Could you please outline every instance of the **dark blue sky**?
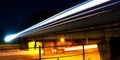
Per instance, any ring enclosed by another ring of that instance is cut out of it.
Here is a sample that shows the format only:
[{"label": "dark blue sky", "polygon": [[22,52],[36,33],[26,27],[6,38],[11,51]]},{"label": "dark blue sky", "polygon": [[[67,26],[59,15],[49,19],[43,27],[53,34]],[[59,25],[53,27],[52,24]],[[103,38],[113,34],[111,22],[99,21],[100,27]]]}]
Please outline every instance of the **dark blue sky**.
[{"label": "dark blue sky", "polygon": [[28,19],[32,17],[32,13],[37,10],[46,10],[54,12],[59,12],[64,10],[68,8],[84,1],[85,0],[0,0],[0,29],[3,29],[6,33],[9,32],[14,32],[15,30],[16,25],[22,23],[26,22]]}]

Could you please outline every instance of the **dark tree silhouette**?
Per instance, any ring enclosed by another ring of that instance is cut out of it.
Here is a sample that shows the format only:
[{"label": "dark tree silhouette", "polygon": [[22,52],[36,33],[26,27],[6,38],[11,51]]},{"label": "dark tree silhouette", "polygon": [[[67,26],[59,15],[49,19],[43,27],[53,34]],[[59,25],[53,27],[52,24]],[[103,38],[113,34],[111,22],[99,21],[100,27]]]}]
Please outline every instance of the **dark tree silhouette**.
[{"label": "dark tree silhouette", "polygon": [[3,43],[4,31],[1,27],[0,30],[0,43]]},{"label": "dark tree silhouette", "polygon": [[50,11],[44,10],[42,10],[38,11],[40,10],[33,12],[32,17],[29,21],[30,24],[28,25],[33,25],[46,19],[55,14],[56,13],[54,13]]},{"label": "dark tree silhouette", "polygon": [[44,10],[36,10],[38,11],[35,11],[32,13],[32,17],[31,18],[27,20],[27,22],[22,23],[18,24],[17,29],[19,31],[23,30],[33,25],[46,19],[50,17],[55,14],[57,14],[55,12]]}]

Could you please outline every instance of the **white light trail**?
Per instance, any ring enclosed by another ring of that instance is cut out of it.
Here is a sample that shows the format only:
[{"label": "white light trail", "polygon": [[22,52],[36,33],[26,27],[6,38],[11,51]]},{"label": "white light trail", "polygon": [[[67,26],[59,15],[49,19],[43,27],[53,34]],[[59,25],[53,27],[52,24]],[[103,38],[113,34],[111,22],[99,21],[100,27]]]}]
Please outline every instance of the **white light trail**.
[{"label": "white light trail", "polygon": [[[28,28],[16,34],[17,36],[15,37],[18,37],[18,34],[20,36],[22,34],[26,32],[36,28],[39,27],[40,27],[46,24],[50,23],[54,21],[56,21],[62,18],[69,16],[78,12],[80,12],[84,10],[88,9],[92,7],[94,7],[98,5],[102,4],[106,2],[110,1],[112,0],[89,0],[83,4],[80,4],[73,7],[64,11],[53,16],[43,21]],[[12,38],[7,41],[10,41],[15,38]],[[6,42],[8,38],[6,38],[5,40]]]},{"label": "white light trail", "polygon": [[10,35],[6,37],[5,38],[5,42],[9,42],[14,39],[17,38],[17,34],[12,34],[14,35]]},{"label": "white light trail", "polygon": [[[63,13],[62,12],[58,14],[51,17],[37,24],[32,26],[33,26],[17,34],[20,34],[49,23],[55,21],[62,18],[67,17],[68,16],[92,7],[96,6],[101,4],[110,1],[110,0],[94,0],[82,5],[79,6],[77,5],[78,7],[75,6],[77,8],[72,9],[64,13]],[[64,11],[63,11],[64,12]],[[62,14],[61,14],[62,13]],[[59,14],[60,14],[60,15]]]}]

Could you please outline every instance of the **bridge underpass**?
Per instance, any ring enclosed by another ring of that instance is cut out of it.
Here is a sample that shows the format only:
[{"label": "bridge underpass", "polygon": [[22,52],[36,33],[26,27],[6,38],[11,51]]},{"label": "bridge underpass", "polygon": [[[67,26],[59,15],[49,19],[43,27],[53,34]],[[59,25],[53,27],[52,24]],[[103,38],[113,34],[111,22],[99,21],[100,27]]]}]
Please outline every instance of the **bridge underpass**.
[{"label": "bridge underpass", "polygon": [[[84,44],[85,45],[90,45],[95,44],[99,47],[97,47],[101,57],[101,59],[106,60],[108,59],[109,60],[111,59],[110,44],[110,41],[112,37],[117,38],[120,36],[119,33],[120,35],[120,28],[117,26],[120,25],[116,23],[111,25],[103,25],[103,27],[99,26],[101,27],[97,26],[97,29],[94,29],[95,27],[82,29],[86,31],[78,31],[81,29],[77,30],[78,29],[69,32],[68,34],[68,31],[64,32],[62,32],[50,34],[45,35],[41,36],[28,37],[27,39],[32,41],[34,40],[36,42],[41,42],[43,45],[42,44],[43,48],[46,47],[52,46],[54,47],[48,48],[48,50],[46,48],[44,49],[43,49],[45,53],[43,54],[47,55],[52,54],[52,51],[53,49],[58,49],[55,47],[59,46],[69,46],[67,47],[71,46],[75,47],[73,46],[80,46]],[[62,41],[60,44],[61,39],[64,39],[65,40],[63,44],[62,45]],[[104,28],[105,26],[109,28]],[[63,48],[65,51],[65,47]],[[49,52],[47,51],[50,51],[51,51],[51,53]],[[90,52],[92,52],[95,50],[93,49],[94,50]],[[113,45],[115,45],[114,43]],[[79,51],[78,53],[80,53]],[[87,29],[89,30],[86,30]],[[74,52],[75,54],[75,51]]]},{"label": "bridge underpass", "polygon": [[[120,16],[120,12],[119,5],[115,2],[117,1],[113,1],[90,9],[84,10],[86,11],[79,12],[63,18],[56,21],[51,22],[42,26],[40,26],[29,31],[26,30],[32,29],[30,28],[29,28],[24,31],[28,31],[24,33],[22,32],[17,34],[20,34],[18,40],[20,40],[22,46],[21,47],[21,48],[28,49],[31,53],[32,54],[37,54],[37,57],[44,60],[76,60],[74,59],[83,60],[119,60],[119,53],[120,53],[118,48],[120,37]],[[40,24],[40,23],[33,26],[31,27],[34,27]],[[57,17],[56,15],[54,18]],[[113,5],[111,4],[114,3]],[[41,54],[38,54],[39,53]]]},{"label": "bridge underpass", "polygon": [[[99,52],[98,53],[97,55],[95,54],[96,55],[98,60],[99,60],[99,59],[104,60],[109,60],[113,58],[114,60],[116,57],[115,58],[111,57],[115,55],[115,54],[113,55],[111,55],[111,49],[109,48],[113,48],[110,45],[114,45],[112,46],[116,45],[112,43],[110,44],[111,41],[113,41],[118,38],[120,37],[120,30],[119,25],[120,27],[120,22],[111,22],[113,23],[109,22],[111,23],[102,24],[98,24],[90,26],[79,28],[66,30],[62,31],[64,30],[59,31],[53,30],[52,31],[56,31],[57,32],[52,32],[46,33],[48,34],[43,34],[39,35],[39,34],[31,36],[29,36],[26,38],[27,40],[36,42],[34,45],[34,47],[38,45],[35,44],[38,42],[41,42],[42,44],[43,49],[45,47],[53,46],[50,48],[48,48],[48,50],[46,48],[42,50],[44,50],[44,54],[47,55],[52,54],[52,51],[53,49],[58,49],[55,47],[59,46],[57,47],[69,45],[68,47],[70,46],[74,47],[75,46],[82,46],[83,44],[85,45],[89,45],[96,44],[98,49],[99,50],[95,50]],[[59,43],[61,40],[62,39],[66,40],[63,42],[66,42],[66,44],[64,43],[60,45],[59,44],[61,43]],[[104,16],[100,15],[99,16],[99,18],[102,18]],[[65,48],[64,46],[63,51],[60,51],[61,52],[65,53],[63,52],[65,49]],[[68,25],[63,25],[65,26],[61,26],[59,27],[64,27]],[[94,48],[91,52],[95,51]],[[98,59],[98,55],[99,56],[101,57]],[[76,53],[81,53],[80,51]],[[107,14],[107,15],[111,15],[109,14],[111,13]],[[50,32],[52,30],[50,28]],[[111,39],[114,37],[115,39]],[[47,51],[50,51],[51,51],[51,53],[49,52]],[[59,28],[58,26],[56,29]],[[97,18],[98,16],[98,15],[96,16]],[[53,29],[54,29],[56,28],[51,28]],[[117,54],[118,53],[120,52],[115,53]],[[92,57],[94,55],[93,53]],[[88,57],[85,58],[88,59]],[[117,13],[119,12],[118,10]],[[95,17],[94,15],[93,18]],[[113,18],[112,16],[111,18]],[[103,19],[99,19],[101,20]],[[75,22],[74,24],[76,24]],[[22,41],[24,41],[23,39]],[[71,53],[70,51],[69,53]],[[75,51],[74,52],[75,54]]]},{"label": "bridge underpass", "polygon": [[[38,33],[42,33],[40,35],[35,33],[34,32],[32,36],[28,36],[26,39],[30,41],[40,42],[42,43],[42,47],[46,49],[42,49],[44,50],[44,54],[47,55],[52,54],[52,50],[55,49],[59,49],[55,47],[57,47],[69,45],[68,47],[70,46],[74,47],[75,46],[90,45],[95,44],[97,45],[97,49],[98,53],[96,56],[100,56],[100,58],[99,59],[97,58],[99,60],[106,60],[115,59],[119,59],[119,52],[117,47],[115,48],[112,50],[109,48],[114,48],[110,46],[118,46],[118,42],[116,45],[115,42],[113,41],[119,42],[120,32],[120,30],[119,25],[120,27],[119,17],[116,16],[120,16],[119,14],[115,14],[119,12],[119,10],[116,10],[116,12],[110,11],[112,12],[107,13],[94,16],[90,18],[85,19],[85,22],[81,21],[82,20],[75,22],[74,22],[67,24],[62,25],[40,32]],[[99,23],[101,24],[88,23],[89,21],[98,19],[97,19],[98,17],[101,22],[101,20],[104,21],[104,22],[101,23],[103,24]],[[89,25],[82,27],[80,25],[76,25],[76,24],[80,24],[81,23],[88,24],[92,24],[93,25]],[[67,42],[62,44],[64,45],[62,45],[61,43],[58,43],[62,40],[60,39],[64,39],[64,42]],[[52,48],[48,48],[48,50],[44,47],[50,47],[48,46],[52,46]],[[63,51],[59,51],[64,53],[65,48],[64,46]],[[104,20],[107,19],[110,21],[108,22],[109,21],[105,22]],[[118,51],[113,54],[114,50]],[[36,42],[34,45],[35,48],[36,44]],[[69,28],[68,26],[73,26]],[[77,27],[76,26],[81,28],[74,28]],[[93,49],[91,52],[92,52],[95,50]],[[80,51],[76,53],[81,53]],[[88,57],[84,58],[87,59],[88,59]],[[51,53],[49,52],[47,51],[51,51]],[[117,53],[117,57],[115,57],[116,55]],[[113,42],[114,42],[114,43],[110,43]],[[64,31],[63,29],[64,27]],[[71,53],[70,51],[69,53]],[[107,16],[109,17],[106,17]],[[87,20],[87,23],[86,22]],[[74,26],[76,27],[73,27]],[[72,28],[74,29],[71,29]],[[48,34],[45,34],[46,33]],[[75,51],[74,52],[75,54]]]}]

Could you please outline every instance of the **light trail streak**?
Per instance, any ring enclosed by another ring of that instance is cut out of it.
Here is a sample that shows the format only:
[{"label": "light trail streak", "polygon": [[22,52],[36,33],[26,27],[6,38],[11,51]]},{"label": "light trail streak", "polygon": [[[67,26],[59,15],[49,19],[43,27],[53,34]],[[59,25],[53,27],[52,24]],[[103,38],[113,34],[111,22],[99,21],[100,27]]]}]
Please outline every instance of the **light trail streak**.
[{"label": "light trail streak", "polygon": [[[91,1],[85,4],[79,6],[73,9],[72,9],[69,11],[62,14],[58,13],[61,15],[56,14],[59,16],[56,16],[56,15],[45,20],[35,25],[34,25],[31,27],[17,34],[20,34],[28,31],[41,26],[49,23],[60,19],[68,16],[76,13],[84,10],[95,6],[98,5],[99,5],[106,2],[111,1],[109,0],[94,0],[92,1]],[[63,12],[64,12],[64,11],[63,10]]]},{"label": "light trail streak", "polygon": [[[69,51],[78,50],[83,50],[83,47],[81,46],[74,46],[76,47],[65,48],[65,51]],[[84,49],[86,49],[97,48],[97,45],[95,44],[93,45],[84,45]]]},{"label": "light trail streak", "polygon": [[[111,0],[90,0],[88,1],[81,5],[81,4],[78,5],[71,8],[70,7],[71,10],[68,9],[51,17],[43,21],[28,28],[14,35],[14,37],[12,36],[13,37],[9,36],[6,36],[5,38],[5,42],[8,42],[18,37],[20,37],[20,35],[24,33],[29,31],[38,27],[40,27],[44,25],[52,22],[60,19],[65,17],[69,16],[78,12],[80,12],[84,10],[88,9],[92,7],[95,7],[96,6],[104,3],[109,1]],[[72,10],[72,8],[73,8],[73,9]]]}]

